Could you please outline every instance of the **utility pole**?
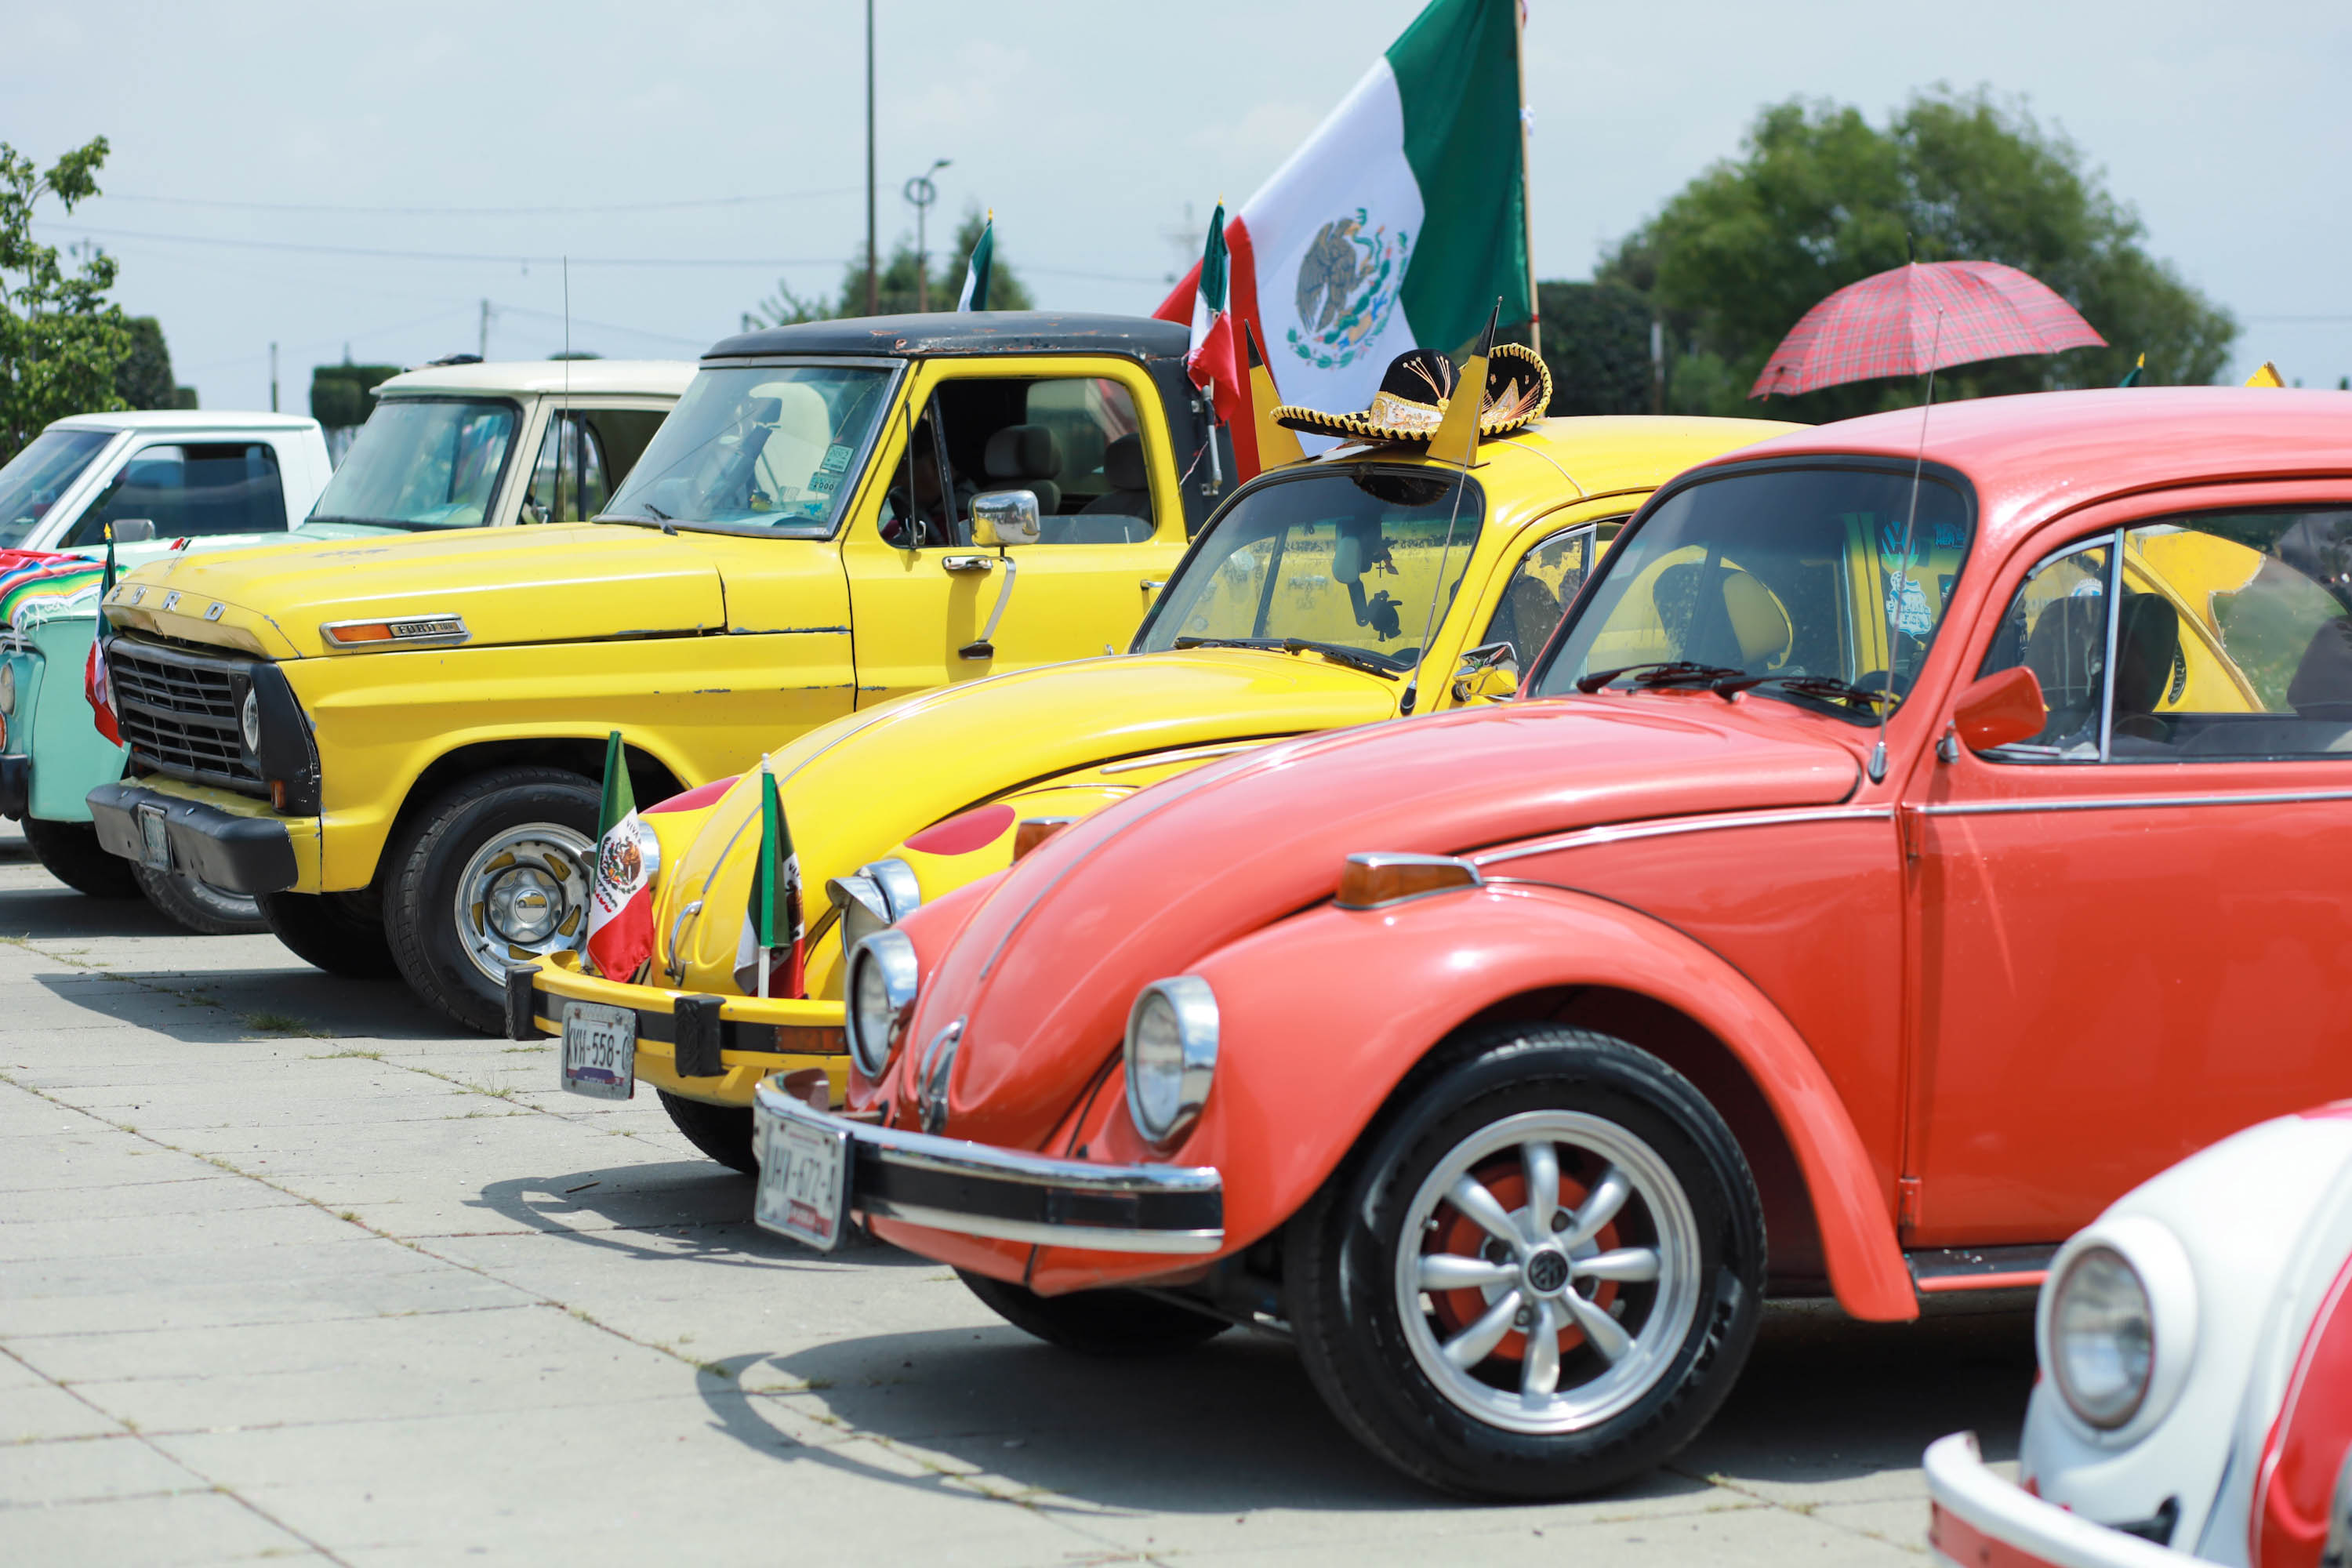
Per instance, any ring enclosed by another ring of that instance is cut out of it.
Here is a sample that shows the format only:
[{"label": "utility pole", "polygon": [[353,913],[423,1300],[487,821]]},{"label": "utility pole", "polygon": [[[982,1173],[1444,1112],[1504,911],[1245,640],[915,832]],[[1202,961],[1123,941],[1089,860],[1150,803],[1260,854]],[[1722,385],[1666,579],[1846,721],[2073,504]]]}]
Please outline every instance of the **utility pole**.
[{"label": "utility pole", "polygon": [[878,313],[878,279],[877,247],[877,188],[875,135],[875,81],[874,0],[866,0],[866,190],[867,197],[866,310],[869,316]]},{"label": "utility pole", "polygon": [[275,413],[279,411],[278,367],[278,344],[273,341],[269,345],[269,359],[270,410]]},{"label": "utility pole", "polygon": [[491,302],[485,297],[480,301],[478,343],[478,357],[487,361],[488,335],[491,312]]},{"label": "utility pole", "polygon": [[1650,330],[1650,344],[1653,412],[1662,416],[1664,412],[1665,370],[1664,342],[1662,321],[1654,317]]},{"label": "utility pole", "polygon": [[950,160],[938,159],[926,173],[908,181],[903,190],[904,198],[916,208],[918,216],[917,279],[917,312],[928,312],[928,262],[926,228],[928,207],[935,203],[938,192],[930,175],[950,165]]}]

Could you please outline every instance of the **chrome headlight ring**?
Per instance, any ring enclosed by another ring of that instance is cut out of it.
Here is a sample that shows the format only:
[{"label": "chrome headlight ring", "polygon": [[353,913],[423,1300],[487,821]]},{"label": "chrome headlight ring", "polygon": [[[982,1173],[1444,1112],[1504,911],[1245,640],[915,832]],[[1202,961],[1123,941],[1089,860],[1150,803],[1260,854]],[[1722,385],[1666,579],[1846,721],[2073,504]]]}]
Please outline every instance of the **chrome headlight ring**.
[{"label": "chrome headlight ring", "polygon": [[2199,1342],[2199,1305],[2194,1269],[2173,1230],[2147,1215],[2126,1215],[2099,1219],[2072,1238],[2054,1258],[2036,1310],[2036,1346],[2040,1363],[2059,1394],[2058,1404],[2079,1430],[2105,1447],[2136,1445],[2166,1417],[2186,1384]]},{"label": "chrome headlight ring", "polygon": [[922,905],[921,887],[911,867],[902,860],[887,858],[861,866],[854,875],[827,880],[827,899],[841,911],[839,921],[845,963],[866,936],[898,923]]},{"label": "chrome headlight ring", "polygon": [[1131,1121],[1147,1141],[1164,1150],[1197,1120],[1210,1092],[1217,1062],[1220,1026],[1216,999],[1206,980],[1185,974],[1145,985],[1131,1008],[1124,1043],[1127,1102]]},{"label": "chrome headlight ring", "polygon": [[12,658],[0,658],[0,716],[13,716],[16,709],[17,692],[15,662]]},{"label": "chrome headlight ring", "polygon": [[878,1081],[889,1063],[910,1015],[919,989],[919,967],[913,944],[902,932],[887,929],[866,936],[850,954],[845,975],[845,1035],[854,1063],[867,1079]]}]

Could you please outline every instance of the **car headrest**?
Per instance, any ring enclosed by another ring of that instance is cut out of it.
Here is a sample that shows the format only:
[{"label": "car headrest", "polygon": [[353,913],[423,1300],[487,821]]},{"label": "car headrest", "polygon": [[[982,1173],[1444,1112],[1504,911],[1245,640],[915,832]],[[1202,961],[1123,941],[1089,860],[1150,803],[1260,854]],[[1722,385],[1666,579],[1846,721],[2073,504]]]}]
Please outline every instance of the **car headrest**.
[{"label": "car headrest", "polygon": [[1109,486],[1114,489],[1123,491],[1141,491],[1149,488],[1140,435],[1137,433],[1122,436],[1108,443],[1104,455],[1103,470]]},{"label": "car headrest", "polygon": [[1058,478],[1063,464],[1058,444],[1051,430],[1045,426],[1031,424],[1005,426],[990,436],[983,452],[983,464],[990,479],[1050,479]]},{"label": "car headrest", "polygon": [[2117,634],[2115,703],[2117,713],[2151,713],[2166,693],[2180,647],[2179,615],[2168,599],[2155,593],[2127,593],[2123,599]]}]

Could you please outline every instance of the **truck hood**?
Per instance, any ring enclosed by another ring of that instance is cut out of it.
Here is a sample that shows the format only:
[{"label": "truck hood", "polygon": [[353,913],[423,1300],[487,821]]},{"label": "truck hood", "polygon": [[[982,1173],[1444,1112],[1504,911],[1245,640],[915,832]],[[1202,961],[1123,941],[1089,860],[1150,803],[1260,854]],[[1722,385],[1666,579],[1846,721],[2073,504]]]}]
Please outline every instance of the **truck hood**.
[{"label": "truck hood", "polygon": [[1300,739],[1208,765],[1111,806],[1049,840],[996,882],[922,984],[908,1038],[929,1039],[957,1016],[966,1019],[954,1089],[958,1134],[1017,1147],[1037,1147],[1108,1053],[1118,1049],[1130,1004],[1145,983],[1184,973],[1211,952],[1332,894],[1348,854],[1370,850],[1457,854],[1578,827],[1717,812],[1834,804],[1849,796],[1861,775],[1858,754],[1810,719],[1775,702],[1727,704],[1666,696],[1607,696],[1513,703]]},{"label": "truck hood", "polygon": [[[835,721],[803,736],[768,760],[802,871],[811,921],[822,910],[823,883],[887,854],[924,828],[1027,785],[1118,762],[1228,742],[1254,742],[1393,717],[1402,685],[1308,656],[1234,649],[1099,657],[1024,670],[919,694]],[[711,911],[740,909],[747,899],[757,845],[758,773],[740,781],[711,814],[675,870],[665,870],[657,931],[670,930],[670,904],[699,898]],[[704,915],[682,940],[688,984],[717,983],[733,968],[737,923]],[[834,955],[821,952],[814,990],[824,994]],[[925,882],[927,899],[949,890]]]},{"label": "truck hood", "polygon": [[[688,634],[724,627],[726,602],[718,569],[693,540],[652,531],[600,524],[480,529],[339,540],[309,538],[217,554],[180,553],[140,568],[126,582],[145,591],[109,602],[111,622],[194,641],[240,647],[280,658],[320,657],[329,652],[319,628],[330,622],[453,613],[464,616],[471,646]],[[171,610],[162,607],[174,591],[182,596]]]}]

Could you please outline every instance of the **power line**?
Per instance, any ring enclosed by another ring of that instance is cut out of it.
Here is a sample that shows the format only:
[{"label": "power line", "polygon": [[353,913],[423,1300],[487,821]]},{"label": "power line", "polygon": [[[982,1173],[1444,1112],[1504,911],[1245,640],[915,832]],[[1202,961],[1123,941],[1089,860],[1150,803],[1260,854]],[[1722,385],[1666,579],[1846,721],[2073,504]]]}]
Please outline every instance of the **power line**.
[{"label": "power line", "polygon": [[855,194],[863,188],[854,186],[782,193],[640,203],[564,205],[388,205],[316,203],[276,203],[107,193],[92,199],[187,207],[273,212],[411,216],[559,216],[664,211],[771,204]]},{"label": "power line", "polygon": [[[43,220],[51,227],[63,226],[78,235],[231,248],[427,261],[507,264],[513,265],[556,264],[559,256],[401,250],[393,248],[325,245],[287,241],[263,241],[104,228],[56,220]],[[761,268],[840,264],[840,258],[572,258],[572,263],[589,266],[666,268]]]}]

